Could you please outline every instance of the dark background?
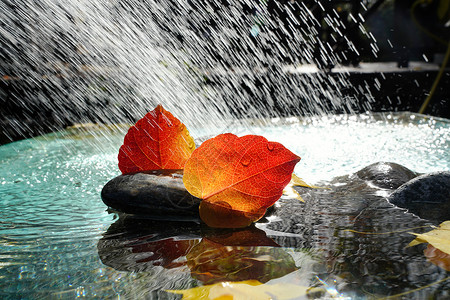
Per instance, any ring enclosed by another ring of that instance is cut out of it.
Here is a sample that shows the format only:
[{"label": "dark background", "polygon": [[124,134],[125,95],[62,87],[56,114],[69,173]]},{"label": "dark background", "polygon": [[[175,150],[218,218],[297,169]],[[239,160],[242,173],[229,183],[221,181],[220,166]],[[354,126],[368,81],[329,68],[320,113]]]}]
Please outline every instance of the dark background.
[{"label": "dark background", "polygon": [[[408,111],[417,112],[428,95],[442,65],[450,35],[450,8],[447,0],[416,1],[408,0],[379,0],[281,1],[269,0],[264,2],[271,22],[259,25],[259,30],[271,33],[277,39],[277,44],[261,43],[256,36],[250,36],[254,48],[262,50],[266,57],[274,58],[261,63],[269,70],[266,77],[251,78],[253,85],[257,87],[268,86],[270,96],[275,102],[273,111],[267,112],[262,104],[261,116],[272,116],[307,115],[324,113],[349,113],[397,111]],[[105,122],[90,112],[94,109],[109,106],[114,93],[104,93],[97,98],[87,98],[83,107],[74,106],[69,103],[51,103],[55,97],[69,99],[74,90],[74,82],[86,84],[81,75],[72,77],[56,76],[60,82],[57,86],[47,81],[44,75],[39,82],[26,77],[18,70],[26,68],[39,75],[40,70],[30,61],[20,61],[21,48],[27,45],[13,44],[4,34],[12,29],[0,21],[3,30],[0,34],[1,45],[0,50],[0,144],[37,135],[88,120],[95,122]],[[338,108],[324,98],[319,108],[303,106],[303,99],[287,99],[290,104],[286,106],[271,83],[275,78],[287,88],[303,76],[327,78],[339,80],[340,76],[336,69],[337,64],[352,67],[346,77],[352,87],[342,91],[340,96],[358,99],[349,106]],[[176,43],[176,47],[186,47],[187,34],[194,34],[204,39],[205,47],[209,47],[212,56],[220,65],[232,69],[236,62],[215,51],[214,41],[208,42],[208,34],[219,26],[215,21],[216,16],[230,8],[230,1],[189,0],[190,11],[202,17],[191,18],[190,31],[177,31],[166,26],[164,16],[154,16],[155,23]],[[313,41],[314,48],[312,56],[308,62],[317,65],[317,75],[300,73],[285,74],[276,68],[281,64],[296,65],[305,63],[304,56],[299,55],[303,45],[295,40],[295,32],[316,29],[318,39],[331,47],[336,56],[324,55],[318,41]],[[424,113],[429,115],[450,118],[450,70],[446,68]],[[70,43],[70,39],[65,39],[65,32],[55,38],[52,51],[64,64],[71,64],[64,58],[78,53],[75,44],[70,53],[59,53],[72,47],[59,47],[59,43]],[[268,100],[258,94],[244,80],[236,87],[236,91],[247,96],[250,102],[263,103]],[[258,18],[258,1],[241,3],[242,18]],[[217,86],[227,80],[226,75],[213,74],[202,76],[202,84]],[[334,16],[341,21],[342,36],[337,35],[326,21],[327,16]],[[305,23],[299,16],[307,8],[319,22]],[[237,43],[230,51],[251,53],[248,44]],[[369,101],[363,95],[365,86],[369,86],[373,99]],[[12,2],[3,4],[12,13],[19,8]],[[395,64],[388,72],[381,71],[382,65],[388,63]],[[238,110],[233,110],[236,117],[252,117]],[[353,42],[357,51],[350,49],[345,37]],[[124,113],[131,123],[138,117]],[[176,14],[178,4],[169,2]],[[370,38],[361,32],[361,27],[371,34]],[[375,39],[378,50],[374,56],[373,43]],[[15,25],[23,31],[24,24],[19,22]],[[210,62],[197,59],[200,66]],[[121,121],[110,117],[109,122]],[[237,28],[240,21],[234,19]],[[422,63],[412,65],[412,61]],[[352,21],[350,14],[357,20]],[[279,51],[280,44],[284,51]]]}]

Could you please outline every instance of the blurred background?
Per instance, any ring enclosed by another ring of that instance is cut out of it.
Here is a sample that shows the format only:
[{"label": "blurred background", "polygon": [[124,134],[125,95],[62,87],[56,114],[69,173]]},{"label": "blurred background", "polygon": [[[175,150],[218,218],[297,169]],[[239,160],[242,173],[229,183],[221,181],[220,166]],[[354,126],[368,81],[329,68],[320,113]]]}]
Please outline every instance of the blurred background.
[{"label": "blurred background", "polygon": [[181,119],[199,123],[216,118],[255,118],[331,114],[397,111],[417,112],[450,119],[450,71],[447,67],[450,35],[450,0],[263,0],[241,1],[213,0],[123,1],[74,1],[69,4],[64,1],[14,1],[2,0],[0,4],[0,144],[57,130],[79,123],[133,123],[160,102]]}]

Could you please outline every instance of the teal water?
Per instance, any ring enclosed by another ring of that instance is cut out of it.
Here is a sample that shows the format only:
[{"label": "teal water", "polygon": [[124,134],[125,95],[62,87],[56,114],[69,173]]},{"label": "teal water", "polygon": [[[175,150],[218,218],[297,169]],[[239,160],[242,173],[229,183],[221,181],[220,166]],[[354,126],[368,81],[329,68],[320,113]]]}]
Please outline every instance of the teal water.
[{"label": "teal water", "polygon": [[[127,129],[93,128],[87,129],[69,130],[0,146],[0,299],[74,298],[78,297],[97,298],[178,298],[165,292],[166,289],[180,289],[201,285],[203,281],[192,274],[186,265],[167,267],[150,259],[143,265],[139,263],[131,270],[106,264],[99,258],[99,243],[113,223],[117,222],[117,215],[108,212],[100,197],[100,191],[107,181],[120,174],[117,165],[117,153]],[[303,119],[293,118],[280,120],[276,119],[264,121],[216,124],[200,129],[190,128],[191,135],[197,137],[229,131],[240,134],[251,133],[263,135],[269,139],[282,142],[287,148],[301,156],[302,160],[295,169],[295,173],[309,182],[314,183],[331,180],[334,176],[349,174],[377,161],[390,161],[398,163],[418,172],[450,170],[450,121],[407,114],[378,114],[355,116],[335,116]],[[316,263],[313,246],[307,251],[285,246],[284,250],[296,266],[309,271],[301,274],[293,272],[272,280],[309,284],[318,271],[313,267]],[[149,241],[159,234],[157,230],[141,232],[134,230],[112,231],[108,234],[124,237],[130,241],[144,236]],[[198,240],[204,235],[193,229],[179,233],[179,239]],[[178,234],[176,225],[172,237]],[[125,249],[136,249],[126,244]],[[187,259],[182,256],[178,260],[182,262]]]}]

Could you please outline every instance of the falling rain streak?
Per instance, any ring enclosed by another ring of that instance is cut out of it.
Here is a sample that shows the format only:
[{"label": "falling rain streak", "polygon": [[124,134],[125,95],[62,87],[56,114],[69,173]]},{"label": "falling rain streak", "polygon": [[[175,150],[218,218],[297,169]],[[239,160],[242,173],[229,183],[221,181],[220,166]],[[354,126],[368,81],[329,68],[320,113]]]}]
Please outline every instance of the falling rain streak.
[{"label": "falling rain streak", "polygon": [[[344,72],[332,79],[327,72],[348,57],[350,52],[358,54],[354,43],[344,35],[349,26],[357,27],[373,41],[373,36],[367,33],[360,21],[364,17],[347,16],[344,20],[335,9],[319,21],[311,10],[315,8],[325,11],[319,0],[308,7],[303,1],[291,5],[270,7],[265,1],[136,1],[87,1],[35,0],[22,2],[1,1],[0,8],[3,13],[0,29],[1,49],[0,56],[4,63],[2,72],[25,94],[15,95],[16,108],[23,110],[22,119],[41,118],[43,123],[58,128],[68,124],[92,122],[107,123],[131,123],[161,103],[189,125],[201,125],[204,121],[237,117],[252,117],[326,113],[335,110],[351,113],[355,98],[344,95],[341,91],[358,89],[349,85]],[[347,51],[336,51],[335,46],[321,41],[323,26],[327,26],[333,41],[344,40],[348,45]],[[315,72],[300,76],[299,65],[319,65]],[[26,132],[26,122],[19,122],[16,130]],[[364,90],[361,98],[371,99],[369,90]],[[378,49],[374,40],[372,44],[374,55]]]}]

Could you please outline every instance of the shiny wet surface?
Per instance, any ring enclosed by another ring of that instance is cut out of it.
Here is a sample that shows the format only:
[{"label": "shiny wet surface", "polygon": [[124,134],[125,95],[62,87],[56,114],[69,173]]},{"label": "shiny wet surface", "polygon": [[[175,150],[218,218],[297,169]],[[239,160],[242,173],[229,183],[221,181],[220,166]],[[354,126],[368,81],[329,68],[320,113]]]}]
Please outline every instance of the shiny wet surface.
[{"label": "shiny wet surface", "polygon": [[[384,115],[375,117],[314,119],[306,121],[291,120],[282,124],[275,120],[269,124],[229,130],[239,133],[255,133],[280,142],[303,158],[295,172],[309,182],[325,181],[331,190],[299,190],[306,203],[291,199],[281,199],[272,214],[251,228],[239,230],[214,230],[194,222],[159,221],[133,218],[108,212],[100,197],[100,191],[107,181],[118,175],[117,153],[125,132],[103,129],[60,133],[0,146],[0,296],[5,299],[68,298],[108,298],[116,296],[128,298],[180,298],[164,290],[183,289],[228,280],[236,281],[254,279],[267,284],[285,283],[324,288],[322,293],[311,294],[310,298],[330,297],[373,298],[409,292],[405,297],[412,299],[434,298],[443,299],[449,296],[450,285],[445,265],[426,258],[427,245],[406,247],[415,237],[407,232],[426,232],[430,227],[411,229],[437,223],[431,220],[423,220],[389,204],[385,197],[392,191],[373,187],[363,183],[339,179],[329,182],[333,177],[352,173],[376,161],[393,161],[418,172],[450,170],[449,144],[450,126],[448,121],[407,116]],[[193,136],[221,132],[220,127],[208,130],[190,130]]]}]

